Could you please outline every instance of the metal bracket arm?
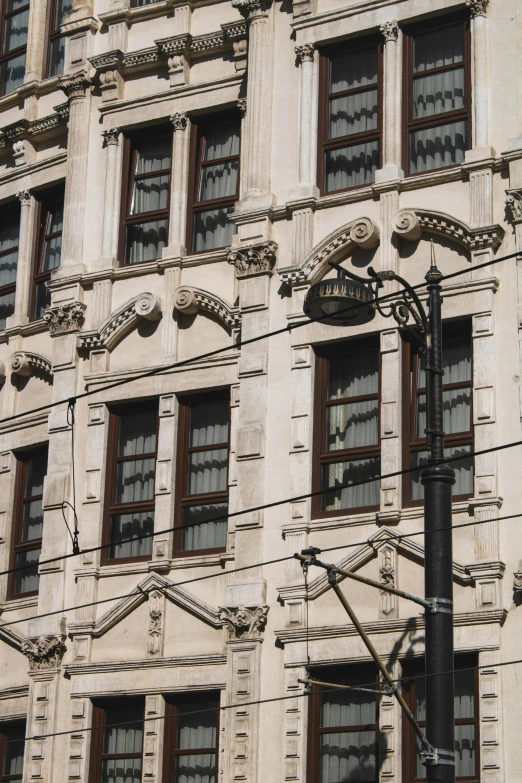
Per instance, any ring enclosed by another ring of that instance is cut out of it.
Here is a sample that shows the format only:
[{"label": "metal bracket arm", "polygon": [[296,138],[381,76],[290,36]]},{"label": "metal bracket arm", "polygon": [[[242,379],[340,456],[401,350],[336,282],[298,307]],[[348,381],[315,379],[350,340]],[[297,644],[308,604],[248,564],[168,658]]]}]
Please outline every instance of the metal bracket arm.
[{"label": "metal bracket arm", "polygon": [[421,763],[425,766],[432,766],[445,765],[454,766],[456,765],[455,752],[453,751],[443,749],[431,748],[431,750],[424,750],[420,751],[421,759]]}]

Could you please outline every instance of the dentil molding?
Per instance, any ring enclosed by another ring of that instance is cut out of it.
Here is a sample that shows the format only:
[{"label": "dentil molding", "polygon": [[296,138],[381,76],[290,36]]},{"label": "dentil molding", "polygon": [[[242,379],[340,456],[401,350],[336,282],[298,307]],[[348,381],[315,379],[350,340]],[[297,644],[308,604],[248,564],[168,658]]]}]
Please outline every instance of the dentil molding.
[{"label": "dentil molding", "polygon": [[41,636],[33,640],[28,639],[22,642],[21,651],[29,660],[30,669],[34,671],[45,670],[59,667],[66,649],[65,642],[66,636],[62,634],[58,635]]},{"label": "dentil molding", "polygon": [[234,607],[220,607],[220,618],[226,631],[229,640],[240,639],[249,640],[256,639],[260,639],[265,628],[267,620],[267,616],[269,607],[265,605],[254,607],[248,607],[244,606]]}]

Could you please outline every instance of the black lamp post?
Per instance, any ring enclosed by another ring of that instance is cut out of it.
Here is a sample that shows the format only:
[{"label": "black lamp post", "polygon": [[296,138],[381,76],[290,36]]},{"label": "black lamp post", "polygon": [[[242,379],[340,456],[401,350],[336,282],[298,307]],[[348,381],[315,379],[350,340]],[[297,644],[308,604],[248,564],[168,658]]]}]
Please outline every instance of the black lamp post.
[{"label": "black lamp post", "polygon": [[[432,604],[425,617],[425,651],[426,735],[433,752],[423,752],[427,783],[455,783],[454,722],[453,578],[452,567],[452,486],[455,482],[455,471],[444,462],[442,363],[441,274],[436,267],[432,243],[431,267],[425,277],[429,296],[428,314],[413,288],[401,277],[392,271],[375,272],[370,266],[368,271],[370,278],[366,280],[331,262],[338,272],[338,279],[324,279],[310,287],[304,303],[304,313],[312,319],[333,325],[359,325],[370,322],[378,311],[384,317],[394,317],[402,334],[415,341],[425,361],[427,418],[426,436],[429,455],[427,464],[421,472],[421,481],[425,488],[425,598]],[[403,287],[403,291],[385,304],[378,299],[384,280],[397,280]],[[414,329],[409,323],[411,317]]]}]

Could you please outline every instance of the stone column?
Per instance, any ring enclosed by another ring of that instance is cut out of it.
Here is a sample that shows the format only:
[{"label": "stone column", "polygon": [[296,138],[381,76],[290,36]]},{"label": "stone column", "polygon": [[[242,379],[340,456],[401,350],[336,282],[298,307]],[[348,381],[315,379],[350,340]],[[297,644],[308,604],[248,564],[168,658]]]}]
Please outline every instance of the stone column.
[{"label": "stone column", "polygon": [[30,8],[28,34],[27,47],[26,66],[24,80],[25,84],[35,81],[41,80],[43,75],[43,69],[45,66],[44,58],[46,34],[46,24],[47,4],[45,0],[32,0]]},{"label": "stone column", "polygon": [[106,150],[105,165],[105,197],[101,248],[102,258],[110,267],[117,264],[117,231],[119,210],[118,208],[121,183],[118,174],[120,129],[115,127],[107,129],[102,131],[103,141],[103,146]]},{"label": "stone column", "polygon": [[89,139],[90,85],[86,73],[80,72],[60,80],[61,88],[68,97],[70,109],[68,130],[67,168],[64,207],[64,224],[62,244],[61,267],[55,272],[56,277],[68,277],[83,270],[83,242],[85,226],[85,209]]},{"label": "stone column", "polygon": [[314,103],[314,62],[315,44],[305,44],[295,47],[296,60],[300,66],[300,95],[299,118],[299,191],[297,195],[301,197],[319,194],[314,181],[314,168],[313,164],[316,154],[315,146],[313,142],[316,115]]},{"label": "stone column", "polygon": [[473,149],[466,152],[466,160],[475,160],[494,156],[494,152],[490,146],[489,65],[487,9],[490,0],[466,0],[466,6],[470,9],[471,23],[471,32],[473,52],[473,90],[472,94],[473,112]]},{"label": "stone column", "polygon": [[33,253],[34,228],[36,212],[36,202],[29,190],[21,190],[16,194],[21,203],[19,237],[19,245],[16,280],[15,305],[14,314],[7,319],[7,328],[27,324],[29,320],[29,314],[28,310],[31,280],[31,269]]},{"label": "stone column", "polygon": [[180,257],[186,254],[185,240],[187,199],[187,185],[189,157],[190,123],[186,113],[182,112],[171,115],[173,129],[171,186],[170,203],[169,244],[163,251],[163,257]]},{"label": "stone column", "polygon": [[401,152],[400,134],[401,126],[401,105],[399,83],[400,67],[399,24],[395,21],[389,21],[380,26],[380,30],[384,38],[384,90],[383,145],[383,168],[376,172],[376,182],[400,179],[404,178],[404,171],[400,168]]},{"label": "stone column", "polygon": [[248,109],[246,119],[247,130],[245,143],[248,147],[243,158],[245,163],[242,175],[242,191],[244,200],[254,199],[255,206],[271,205],[270,189],[271,147],[272,59],[271,22],[270,10],[273,0],[233,0],[233,6],[239,10],[247,20],[249,27],[248,66]]}]

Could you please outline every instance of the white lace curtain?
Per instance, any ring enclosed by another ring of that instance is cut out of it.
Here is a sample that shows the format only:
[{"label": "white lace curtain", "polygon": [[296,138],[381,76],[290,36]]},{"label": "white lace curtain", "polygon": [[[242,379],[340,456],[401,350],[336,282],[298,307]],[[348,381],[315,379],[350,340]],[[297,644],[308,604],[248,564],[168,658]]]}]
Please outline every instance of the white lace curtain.
[{"label": "white lace curtain", "polygon": [[[367,459],[346,461],[323,466],[323,487],[333,487],[334,489],[322,496],[323,500],[323,510],[329,511],[347,508],[358,508],[379,505],[380,480],[370,480],[380,474],[380,458],[369,458]],[[368,482],[357,486],[349,486],[335,491],[336,485],[363,481]]]},{"label": "white lace curtain", "polygon": [[352,52],[346,52],[341,55],[335,56],[330,59],[330,93],[372,85],[377,82],[377,55],[376,46],[366,49],[359,49]]},{"label": "white lace curtain", "polygon": [[195,252],[230,246],[232,242],[232,237],[235,231],[234,224],[230,221],[228,216],[233,211],[234,207],[225,207],[223,208],[205,211],[195,212],[194,217],[194,229],[193,248]]},{"label": "white lace curtain", "polygon": [[[215,748],[217,743],[215,712],[208,712],[197,715],[180,715],[178,719],[179,726],[178,733],[178,750],[208,749]],[[177,758],[175,783],[215,783],[215,777],[216,757],[215,753],[188,753]],[[207,705],[201,705],[202,710]]]},{"label": "white lace curtain", "polygon": [[0,287],[7,285],[16,281],[16,275],[18,256],[19,232],[19,218],[15,220],[6,221],[0,229],[0,269]]},{"label": "white lace curtain", "polygon": [[421,130],[415,131],[410,134],[410,172],[415,173],[458,164],[463,162],[466,147],[467,121],[459,121]]},{"label": "white lace curtain", "polygon": [[[141,724],[125,726],[109,726],[105,729],[104,748],[104,754],[119,754],[120,758],[103,761],[102,774],[102,783],[141,783],[141,757],[133,758],[131,754],[141,754],[143,742],[143,729]],[[131,721],[136,708],[128,708],[128,713],[120,711],[115,714],[111,711],[107,711],[107,724],[114,720]]]},{"label": "white lace curtain", "polygon": [[[154,510],[145,512],[116,515],[111,516],[110,535],[111,544],[110,553],[110,558],[122,558],[143,556],[152,554],[152,535],[154,528]],[[136,538],[146,534],[147,538]],[[134,539],[128,541],[125,539]]]},{"label": "white lace curtain", "polygon": [[187,507],[183,509],[183,527],[182,549],[188,551],[193,550],[221,548],[226,547],[228,503],[217,503]]},{"label": "white lace curtain", "polygon": [[377,90],[369,90],[371,91],[334,98],[330,100],[330,138],[336,138],[375,129],[377,125]]},{"label": "white lace curtain", "polygon": [[137,224],[129,225],[127,229],[127,250],[126,263],[130,264],[153,260],[160,257],[163,249],[167,245],[168,239],[168,219],[161,219]]},{"label": "white lace curtain", "polygon": [[[170,172],[156,175],[153,172],[171,168],[171,141],[169,136],[155,138],[141,144],[136,156],[135,175],[151,175],[135,179],[130,210],[131,215],[146,213],[167,208],[170,185]],[[158,258],[168,241],[168,219],[160,219],[137,224],[129,225],[127,229],[127,252],[126,263],[137,263]]]},{"label": "white lace curtain", "polygon": [[379,141],[373,141],[365,143],[358,144],[336,150],[326,151],[325,168],[325,187],[328,192],[371,183],[374,178],[374,173],[379,164]]},{"label": "white lace curtain", "polygon": [[[321,783],[337,783],[341,781],[375,781],[377,772],[377,750],[375,729],[366,731],[342,731],[321,734]],[[321,712],[321,726],[325,728],[346,727],[360,725],[372,725],[376,720],[375,698],[370,694],[353,692],[350,696],[339,694],[324,694]]]}]

